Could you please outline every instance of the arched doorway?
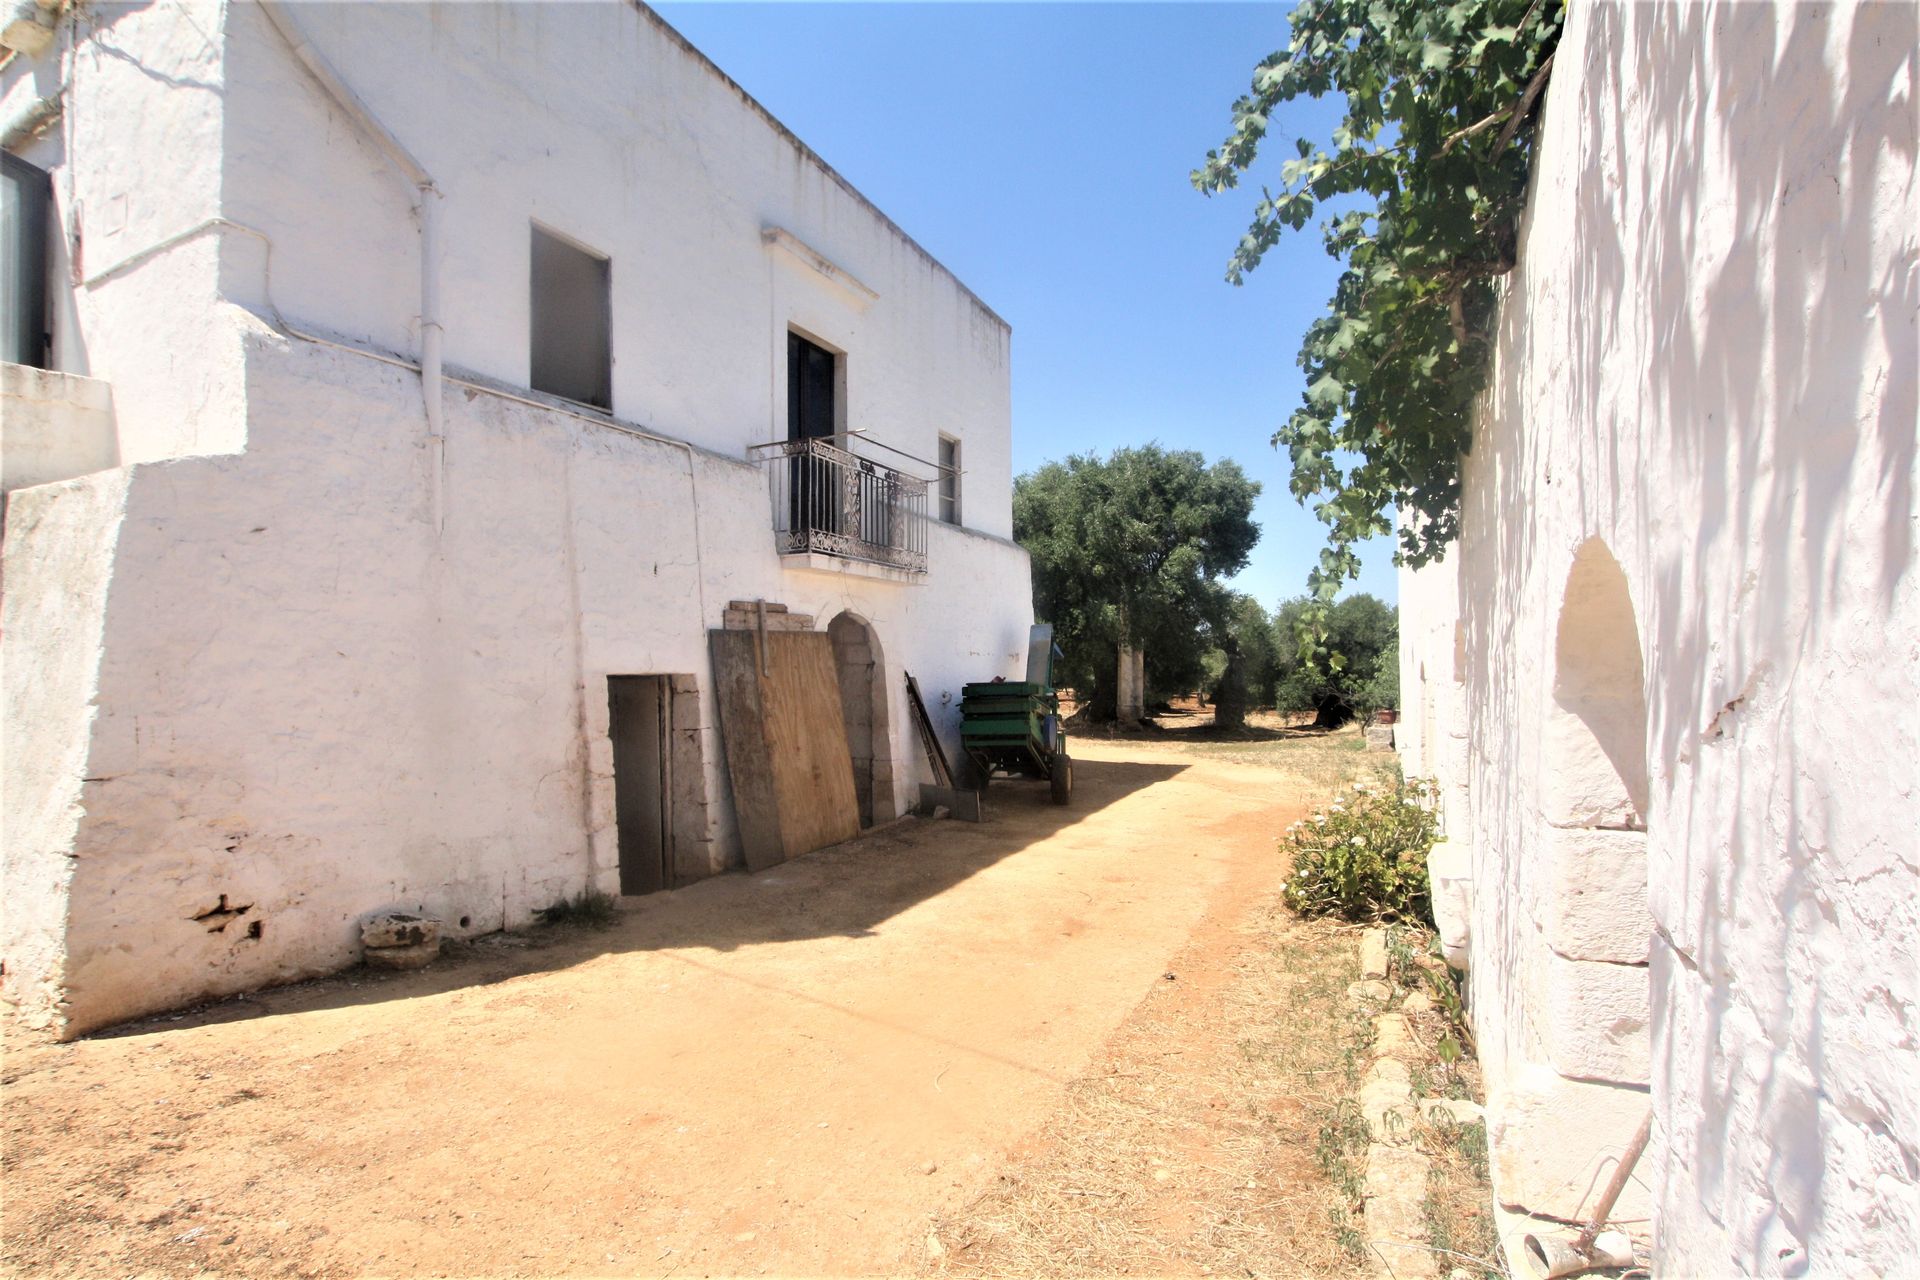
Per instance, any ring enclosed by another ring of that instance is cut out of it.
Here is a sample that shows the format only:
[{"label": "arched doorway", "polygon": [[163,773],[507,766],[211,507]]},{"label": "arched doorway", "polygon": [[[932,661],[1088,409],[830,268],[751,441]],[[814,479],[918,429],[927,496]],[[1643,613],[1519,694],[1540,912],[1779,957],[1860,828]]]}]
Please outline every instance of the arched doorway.
[{"label": "arched doorway", "polygon": [[[1595,537],[1577,547],[1566,579],[1554,635],[1552,683],[1543,696],[1538,783],[1539,819],[1519,895],[1533,917],[1521,958],[1526,1063],[1507,1068],[1497,1129],[1503,1170],[1502,1199],[1512,1207],[1573,1221],[1583,1217],[1608,1172],[1605,1153],[1625,1142],[1645,1112],[1651,1080],[1649,950],[1653,922],[1647,906],[1647,714],[1638,628],[1626,576],[1605,543]],[[1645,1212],[1645,1187],[1635,1184],[1621,1203],[1633,1217]]]},{"label": "arched doorway", "polygon": [[877,819],[894,817],[887,688],[883,652],[871,625],[852,612],[842,612],[831,620],[827,629],[834,650],[844,721],[862,827],[871,827]]},{"label": "arched doorway", "polygon": [[1648,789],[1645,747],[1647,715],[1643,686],[1643,666],[1635,616],[1624,573],[1603,541],[1594,537],[1577,549],[1564,592],[1556,635],[1553,707],[1548,723],[1545,814],[1555,826],[1644,831]]}]

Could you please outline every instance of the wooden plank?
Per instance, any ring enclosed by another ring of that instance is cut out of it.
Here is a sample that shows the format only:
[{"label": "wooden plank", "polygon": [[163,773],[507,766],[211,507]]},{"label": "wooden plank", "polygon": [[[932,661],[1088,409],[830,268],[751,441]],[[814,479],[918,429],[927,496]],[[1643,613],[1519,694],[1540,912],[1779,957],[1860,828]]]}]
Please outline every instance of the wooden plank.
[{"label": "wooden plank", "polygon": [[847,744],[837,665],[829,636],[823,632],[769,632],[764,639],[768,675],[762,682],[762,715],[777,801],[782,844],[787,858],[858,836],[860,831],[858,801]]},{"label": "wooden plank", "polygon": [[774,770],[764,724],[761,684],[756,664],[756,633],[748,631],[712,630],[709,634],[716,702],[737,821],[747,868],[756,871],[780,864],[788,855],[782,838],[780,810]]},{"label": "wooden plank", "polygon": [[910,706],[936,785],[951,789],[955,786],[954,776],[928,714],[917,683],[911,673],[906,673],[906,681],[910,699]]}]

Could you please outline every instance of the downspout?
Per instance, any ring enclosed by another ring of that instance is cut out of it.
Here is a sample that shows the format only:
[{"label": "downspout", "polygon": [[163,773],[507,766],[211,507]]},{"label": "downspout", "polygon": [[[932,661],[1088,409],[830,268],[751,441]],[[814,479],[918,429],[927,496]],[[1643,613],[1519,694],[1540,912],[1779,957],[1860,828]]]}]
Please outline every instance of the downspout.
[{"label": "downspout", "polygon": [[420,336],[422,392],[431,452],[432,521],[437,535],[444,527],[444,467],[445,451],[443,377],[443,324],[441,319],[439,253],[441,192],[419,161],[378,120],[356,93],[335,73],[322,54],[310,44],[282,0],[257,0],[259,7],[308,72],[335,103],[381,150],[415,188],[418,196],[421,271],[420,290]]}]

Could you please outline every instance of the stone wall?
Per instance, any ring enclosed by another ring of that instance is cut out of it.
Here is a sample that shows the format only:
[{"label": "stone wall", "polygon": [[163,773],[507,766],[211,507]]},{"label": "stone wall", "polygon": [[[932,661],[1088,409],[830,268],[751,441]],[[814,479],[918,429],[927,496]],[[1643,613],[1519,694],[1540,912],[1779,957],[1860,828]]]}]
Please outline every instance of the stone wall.
[{"label": "stone wall", "polygon": [[1920,1233],[1920,868],[1913,854],[1920,802],[1905,780],[1920,743],[1920,601],[1914,569],[1916,453],[1915,10],[1912,6],[1572,5],[1547,102],[1529,221],[1502,313],[1496,367],[1464,474],[1462,539],[1449,560],[1403,578],[1406,768],[1442,777],[1449,838],[1471,869],[1471,988],[1490,1096],[1496,1194],[1509,1204],[1560,1215],[1586,1204],[1649,1103],[1656,1134],[1635,1181],[1663,1273],[1848,1275],[1902,1270]]},{"label": "stone wall", "polygon": [[[293,6],[316,45],[433,171],[445,194],[446,435],[429,439],[417,371],[420,237],[410,190],[302,70],[254,6],[191,3],[162,10],[100,5],[63,24],[59,58],[0,67],[0,113],[62,93],[67,122],[33,142],[29,158],[49,169],[68,240],[88,253],[57,344],[112,388],[119,457],[92,475],[9,494],[5,535],[5,1000],[29,1022],[72,1034],[141,1013],[336,969],[356,958],[359,918],[388,907],[435,915],[453,936],[526,923],[535,910],[585,887],[619,888],[608,675],[672,675],[676,876],[689,880],[738,865],[738,842],[712,700],[706,630],[732,621],[729,601],[782,601],[789,624],[850,614],[867,624],[875,657],[871,802],[880,821],[904,811],[924,774],[906,712],[905,672],[918,677],[938,731],[956,740],[960,685],[1022,672],[1031,613],[1028,563],[1010,531],[1008,330],[999,318],[713,66],[639,5]],[[745,451],[784,432],[784,337],[792,325],[845,351],[850,428],[927,458],[940,431],[966,441],[969,526],[928,529],[929,574],[910,582],[783,565],[774,548],[768,474]],[[528,391],[528,241],[535,220],[613,257],[614,413],[601,416]],[[246,929],[217,928],[244,904]]]}]

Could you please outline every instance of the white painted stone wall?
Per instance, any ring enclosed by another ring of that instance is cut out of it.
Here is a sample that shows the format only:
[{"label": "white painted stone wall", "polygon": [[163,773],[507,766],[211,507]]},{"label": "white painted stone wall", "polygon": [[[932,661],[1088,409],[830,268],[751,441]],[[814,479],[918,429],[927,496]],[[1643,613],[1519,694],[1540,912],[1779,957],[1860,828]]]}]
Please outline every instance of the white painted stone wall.
[{"label": "white painted stone wall", "polygon": [[[6,534],[6,997],[28,1020],[73,1033],[133,1014],[337,968],[356,959],[358,918],[394,904],[438,914],[455,936],[519,924],[563,894],[618,885],[606,676],[695,672],[711,825],[706,870],[738,863],[705,644],[728,599],[771,599],[826,623],[845,610],[870,623],[885,661],[895,813],[911,803],[924,772],[903,689],[912,670],[943,730],[956,736],[960,684],[1022,671],[1031,609],[1026,554],[1011,543],[1006,325],[650,15],[631,6],[294,6],[311,37],[446,189],[447,361],[469,381],[447,386],[443,530],[433,522],[432,458],[415,371],[278,331],[281,324],[411,360],[417,348],[418,237],[404,186],[298,70],[250,4],[196,14],[220,55],[193,73],[220,86],[218,130],[149,181],[142,204],[171,210],[138,230],[153,252],[80,293],[77,325],[94,371],[113,385],[123,466],[11,495]],[[850,426],[925,458],[940,431],[964,440],[969,528],[932,527],[927,578],[914,584],[784,567],[774,551],[768,478],[745,448],[785,434],[784,335],[790,323],[847,350]],[[528,219],[537,218],[614,255],[615,417],[526,397]],[[76,77],[71,112],[208,110],[192,87],[151,99],[96,70]],[[103,191],[128,180],[118,148],[71,139],[48,158],[58,190]],[[177,35],[139,27],[139,12],[102,7],[100,23],[122,50],[162,67]],[[767,246],[765,226],[783,226],[868,287],[870,298]],[[129,402],[169,360],[203,381],[196,404]],[[126,345],[136,319],[158,326],[146,349]],[[190,174],[222,175],[214,206]],[[73,64],[108,63],[82,39]],[[634,428],[692,441],[689,448],[639,437]]]},{"label": "white painted stone wall", "polygon": [[80,376],[0,362],[0,493],[77,477],[118,466],[118,440],[113,417],[111,384]]},{"label": "white painted stone wall", "polygon": [[[1523,252],[1502,316],[1496,373],[1465,472],[1463,538],[1449,562],[1403,577],[1403,678],[1409,675],[1403,761],[1470,793],[1470,822],[1450,811],[1449,834],[1469,845],[1473,876],[1472,994],[1491,1095],[1497,1193],[1540,1211],[1556,1178],[1602,1175],[1650,1096],[1657,1129],[1639,1174],[1663,1274],[1904,1275],[1920,1235],[1920,807],[1912,782],[1920,748],[1920,598],[1916,591],[1916,302],[1915,76],[1920,14],[1913,6],[1572,5],[1551,88]],[[1616,749],[1632,706],[1579,707],[1564,668],[1584,665],[1560,618],[1587,619],[1577,562],[1615,576],[1630,606],[1644,708],[1630,751]],[[1597,763],[1613,766],[1623,801],[1602,829],[1574,817],[1566,779],[1591,780]],[[1440,681],[1458,617],[1465,666],[1460,705]],[[1450,764],[1436,740],[1464,732],[1469,760]]]}]

